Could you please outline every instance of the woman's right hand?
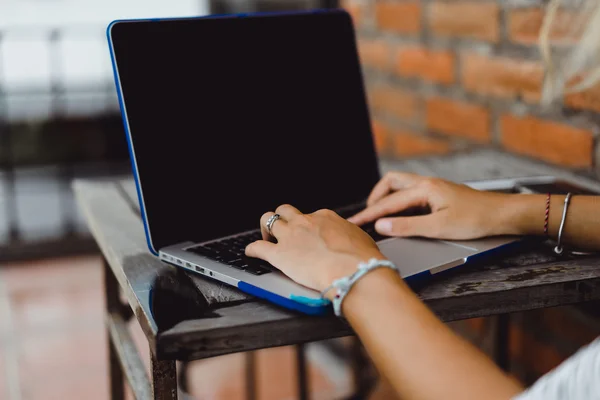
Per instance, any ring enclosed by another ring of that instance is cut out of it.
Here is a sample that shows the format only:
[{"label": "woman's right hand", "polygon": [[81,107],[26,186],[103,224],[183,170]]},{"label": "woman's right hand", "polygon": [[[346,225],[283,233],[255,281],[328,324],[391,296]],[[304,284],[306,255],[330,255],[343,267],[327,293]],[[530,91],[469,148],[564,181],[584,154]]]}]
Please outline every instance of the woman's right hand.
[{"label": "woman's right hand", "polygon": [[[349,221],[359,225],[376,220],[375,228],[381,234],[389,236],[406,237],[413,236],[454,240],[474,239],[489,236],[515,234],[523,234],[522,226],[526,225],[520,218],[538,218],[526,213],[519,213],[524,199],[523,195],[517,195],[479,191],[462,184],[458,184],[441,179],[400,172],[390,172],[374,187],[367,201],[367,206],[364,210],[349,218]],[[385,216],[415,207],[429,208],[431,213],[425,215],[389,218]],[[541,203],[539,215],[541,219],[539,223],[542,227],[544,206],[543,198],[534,200]]]},{"label": "woman's right hand", "polygon": [[[274,212],[268,212],[263,215],[260,223],[263,239],[249,244],[246,249],[246,255],[262,259],[270,263],[296,282],[315,290],[321,291],[328,287],[334,280],[354,273],[359,263],[366,262],[372,258],[385,259],[371,237],[361,229],[330,210],[319,210],[310,214],[303,214],[296,208],[288,204],[280,205]],[[275,213],[280,216],[272,225],[272,232],[268,232],[266,224]],[[328,291],[327,296],[333,296],[336,291]]]}]

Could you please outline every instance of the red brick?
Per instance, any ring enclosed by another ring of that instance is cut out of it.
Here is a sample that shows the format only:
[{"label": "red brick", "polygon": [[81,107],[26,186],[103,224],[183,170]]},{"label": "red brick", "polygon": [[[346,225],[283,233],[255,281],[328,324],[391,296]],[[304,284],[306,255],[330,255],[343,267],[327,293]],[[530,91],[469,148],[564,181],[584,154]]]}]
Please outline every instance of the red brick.
[{"label": "red brick", "polygon": [[484,107],[477,105],[436,97],[428,100],[426,107],[426,124],[428,129],[445,134],[467,138],[479,142],[488,142],[491,140],[490,129],[490,116],[488,110]]},{"label": "red brick", "polygon": [[402,90],[392,88],[388,86],[381,85],[373,88],[370,92],[370,97],[371,105],[374,110],[380,111],[391,114],[398,118],[405,120],[413,120],[419,115],[419,100],[417,96],[412,93]]},{"label": "red brick", "polygon": [[390,137],[390,132],[388,128],[383,124],[376,120],[372,122],[372,129],[376,148],[378,153],[384,153],[389,145]]},{"label": "red brick", "polygon": [[[513,9],[508,15],[508,38],[514,42],[524,44],[537,44],[539,39],[539,35],[543,22],[545,11],[538,8],[532,8],[528,9]],[[578,19],[575,13],[562,10],[556,14],[555,21],[551,26],[549,37],[552,43],[557,44],[568,44],[576,42],[579,36],[573,28],[573,24]]]},{"label": "red brick", "polygon": [[499,39],[499,6],[495,3],[487,3],[466,1],[449,3],[443,2],[435,2],[430,5],[428,11],[429,26],[434,35],[467,38],[472,38],[486,41],[497,42]]},{"label": "red brick", "polygon": [[600,113],[600,84],[598,84],[593,87],[584,91],[576,93],[573,93],[566,95],[564,101],[567,106],[576,109],[583,109],[595,111]]},{"label": "red brick", "polygon": [[389,70],[392,66],[392,51],[390,46],[383,40],[374,40],[360,39],[358,45],[361,63],[366,66],[383,70]]},{"label": "red brick", "polygon": [[560,364],[566,357],[560,354],[555,348],[536,339],[530,333],[524,332],[518,325],[511,324],[509,333],[510,337],[509,342],[509,353],[512,358],[518,360],[527,370],[532,370],[540,376],[548,372]]},{"label": "red brick", "polygon": [[364,16],[364,8],[362,4],[354,1],[345,0],[341,2],[342,7],[346,9],[351,16],[353,20],[353,22],[356,27],[360,27],[362,25]]},{"label": "red brick", "polygon": [[417,34],[421,28],[421,5],[416,2],[377,2],[375,6],[375,14],[378,28],[383,31],[389,31],[404,34]]},{"label": "red brick", "polygon": [[525,100],[532,102],[539,101],[543,77],[543,67],[537,62],[500,57],[493,58],[472,53],[462,55],[462,67],[461,80],[466,90],[480,94],[508,98],[521,97]]},{"label": "red brick", "polygon": [[512,115],[504,115],[501,120],[502,143],[505,148],[518,153],[535,157],[553,163],[571,167],[587,167],[592,165],[593,149],[593,137],[592,132],[562,124],[529,117],[520,118]]},{"label": "red brick", "polygon": [[403,131],[396,131],[392,133],[393,149],[394,155],[402,157],[406,157],[428,155],[438,155],[448,153],[451,149],[450,145],[447,141],[420,136],[412,132],[401,130]]},{"label": "red brick", "polygon": [[454,82],[455,66],[455,58],[453,52],[442,50],[431,50],[421,47],[414,46],[400,49],[397,57],[396,72],[401,76],[419,78],[425,80],[442,84],[450,84]]}]

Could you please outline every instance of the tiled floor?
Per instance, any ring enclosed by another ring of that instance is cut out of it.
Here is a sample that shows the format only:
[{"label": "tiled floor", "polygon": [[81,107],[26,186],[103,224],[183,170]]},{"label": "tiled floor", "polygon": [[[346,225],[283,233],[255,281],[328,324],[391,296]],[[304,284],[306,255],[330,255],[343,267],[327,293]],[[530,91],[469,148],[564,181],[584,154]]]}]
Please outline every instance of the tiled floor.
[{"label": "tiled floor", "polygon": [[[91,400],[108,399],[106,351],[106,339],[102,321],[103,311],[102,273],[100,259],[95,257],[79,257],[0,266],[0,400],[57,400],[82,399]],[[190,391],[194,399],[245,399],[244,354],[236,354],[192,363],[190,377]],[[256,353],[258,399],[296,399],[296,387],[294,349],[287,347],[259,351]],[[350,392],[351,382],[349,371],[315,346],[309,347],[308,354],[312,399],[340,399]],[[136,324],[132,322],[132,333],[147,363],[148,360],[145,339]],[[389,399],[389,394],[379,397]]]}]

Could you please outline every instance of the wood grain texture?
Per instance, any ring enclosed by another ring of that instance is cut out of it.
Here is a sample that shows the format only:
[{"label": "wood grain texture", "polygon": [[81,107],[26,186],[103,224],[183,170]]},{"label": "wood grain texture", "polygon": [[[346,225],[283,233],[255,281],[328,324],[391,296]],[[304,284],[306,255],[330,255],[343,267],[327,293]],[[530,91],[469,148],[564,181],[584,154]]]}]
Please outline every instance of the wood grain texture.
[{"label": "wood grain texture", "polygon": [[[114,182],[100,181],[75,181],[73,187],[77,202],[98,245],[109,264],[142,328],[152,344],[158,332],[158,327],[152,314],[150,294],[152,286],[160,277],[175,273],[177,268],[163,263],[148,251],[143,226],[138,214],[124,198],[121,191]],[[189,279],[204,297],[206,307],[210,304],[248,299],[247,295],[230,286],[213,281],[209,281],[197,275],[189,274]]]},{"label": "wood grain texture", "polygon": [[[558,258],[551,253],[551,248],[543,243],[510,257],[491,260],[490,264],[475,265],[458,269],[436,277],[413,288],[422,300],[444,321],[449,321],[577,303],[600,299],[600,257],[579,258],[569,257]],[[293,344],[342,336],[352,333],[350,328],[331,317],[309,317],[286,311],[262,302],[258,301],[213,310],[210,318],[183,322],[159,335],[157,343],[161,357],[194,358],[203,358],[226,353]]]},{"label": "wood grain texture", "polygon": [[[202,294],[204,311],[197,317],[184,320],[159,331],[149,305],[150,286],[156,277],[171,274],[175,268],[164,264],[148,253],[138,212],[130,203],[137,197],[132,180],[122,180],[117,190],[114,183],[81,181],[74,184],[79,204],[99,245],[109,262],[138,317],[156,352],[158,359],[176,359],[189,360],[254,349],[300,343],[348,335],[353,332],[347,325],[333,317],[309,317],[249,298],[233,289],[194,275],[188,275],[189,279]],[[414,284],[414,290],[442,320],[448,321],[600,299],[600,257],[556,257],[546,243],[534,242],[514,254],[481,261],[479,265],[466,266],[440,275],[424,283]],[[499,152],[486,150],[456,155],[400,161],[382,161],[381,171],[402,170],[459,181],[553,174],[600,187],[596,181],[554,168]]]},{"label": "wood grain texture", "polygon": [[[105,312],[107,316],[106,324],[107,330],[107,345],[109,362],[108,367],[110,394],[110,398],[114,400],[123,400],[125,397],[125,378],[124,369],[125,362],[122,356],[123,352],[119,351],[125,344],[115,341],[111,327],[110,315],[114,313],[119,315],[123,321],[125,319],[121,314],[128,306],[122,304],[120,297],[120,285],[107,262],[105,260],[103,264],[105,308]],[[131,311],[127,318],[131,318]]]},{"label": "wood grain texture", "polygon": [[197,359],[250,350],[288,345],[350,335],[353,333],[350,327],[334,316],[328,317],[311,317],[286,310],[258,300],[212,310],[210,318],[185,321],[159,335],[157,344],[158,356],[166,358],[189,359]]},{"label": "wood grain texture", "polygon": [[172,360],[158,360],[153,352],[151,352],[151,358],[150,362],[151,366],[152,382],[152,399],[157,400],[177,400],[178,398],[177,378],[176,365],[176,361]]},{"label": "wood grain texture", "polygon": [[150,399],[152,394],[151,384],[143,362],[140,357],[134,341],[129,332],[127,324],[119,314],[115,313],[107,314],[106,321],[111,340],[111,344],[118,356],[119,361],[128,383],[133,392],[136,399]]},{"label": "wood grain texture", "polygon": [[[151,313],[148,296],[152,280],[162,268],[169,268],[149,254],[145,244],[143,228],[139,219],[116,189],[114,182],[75,181],[73,187],[77,202],[97,243],[110,266],[123,292],[149,340],[153,342],[158,330]],[[139,262],[132,263],[132,259]]]},{"label": "wood grain texture", "polygon": [[[245,300],[251,297],[228,285],[222,284],[213,280],[209,280],[196,274],[190,273],[183,271],[188,275],[189,279],[199,292],[202,293],[206,300],[208,305],[215,303],[219,303]],[[135,181],[130,177],[118,180],[116,184],[121,193],[124,194],[129,204],[137,213],[141,217],[137,191]]]},{"label": "wood grain texture", "polygon": [[132,177],[129,177],[118,180],[117,183],[125,194],[126,194],[129,201],[133,207],[139,211],[140,209],[137,191],[134,179]]}]

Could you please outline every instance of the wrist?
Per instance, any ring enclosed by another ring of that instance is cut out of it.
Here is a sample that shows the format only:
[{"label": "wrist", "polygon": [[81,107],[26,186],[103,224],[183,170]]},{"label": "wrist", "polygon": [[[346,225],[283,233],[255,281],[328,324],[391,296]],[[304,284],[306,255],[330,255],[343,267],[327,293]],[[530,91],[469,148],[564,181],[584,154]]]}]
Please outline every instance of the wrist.
[{"label": "wrist", "polygon": [[496,234],[521,235],[543,235],[544,227],[545,207],[546,195],[516,194],[512,195],[507,195],[507,197],[498,209],[498,220],[496,224],[499,230]]},{"label": "wrist", "polygon": [[359,310],[368,302],[379,296],[387,298],[389,294],[394,293],[399,290],[403,293],[410,290],[398,273],[390,268],[378,268],[371,271],[354,284],[346,296],[342,304],[342,314],[347,318],[352,314]]},{"label": "wrist", "polygon": [[[367,254],[361,256],[357,255],[346,255],[337,257],[328,264],[332,267],[328,268],[324,274],[319,286],[319,290],[322,291],[331,285],[335,280],[349,276],[356,272],[360,263],[366,262],[373,258],[380,260],[384,260],[387,258],[378,251]],[[336,294],[336,290],[332,288],[332,289],[325,293],[325,297],[331,301]]]}]

